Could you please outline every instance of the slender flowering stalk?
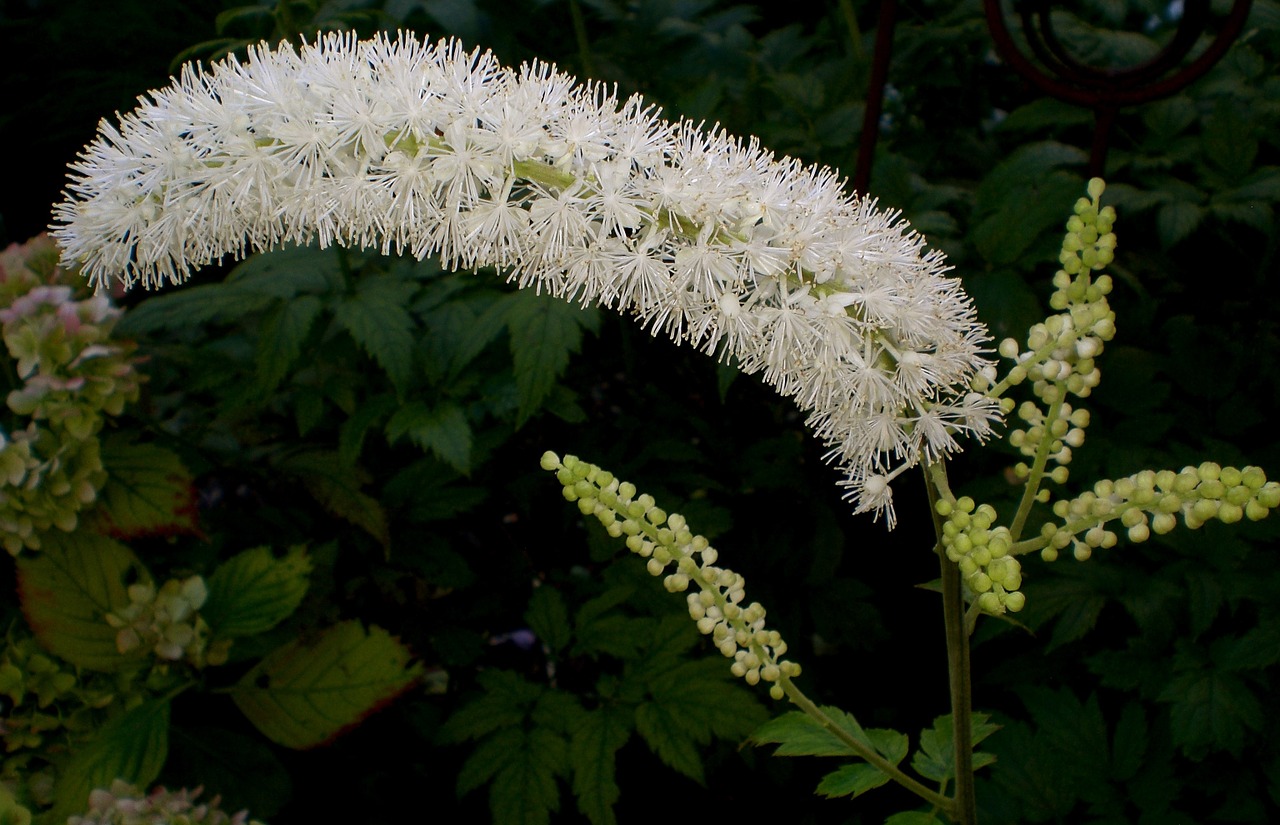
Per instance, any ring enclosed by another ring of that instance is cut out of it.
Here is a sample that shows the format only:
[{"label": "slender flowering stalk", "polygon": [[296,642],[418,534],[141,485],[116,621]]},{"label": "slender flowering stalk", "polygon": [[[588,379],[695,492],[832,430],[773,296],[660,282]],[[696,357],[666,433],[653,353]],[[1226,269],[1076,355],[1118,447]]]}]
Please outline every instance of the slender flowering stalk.
[{"label": "slender flowering stalk", "polygon": [[259,48],[206,69],[187,67],[171,86],[151,93],[116,125],[106,122],[75,164],[52,231],[68,264],[76,264],[100,287],[115,279],[148,287],[184,280],[195,266],[289,243],[339,244],[440,258],[452,268],[503,267],[517,283],[585,304],[596,303],[634,314],[644,326],[736,362],[809,410],[809,423],[841,464],[854,509],[892,515],[890,481],[906,467],[956,451],[958,433],[985,437],[999,414],[997,402],[969,390],[988,340],[957,280],[898,216],[845,192],[835,172],[769,154],[757,144],[685,122],[666,122],[637,96],[620,102],[605,85],[576,82],[541,62],[507,70],[489,52],[465,51],[455,40],[429,45],[406,34],[363,41],[337,33],[300,50]]}]

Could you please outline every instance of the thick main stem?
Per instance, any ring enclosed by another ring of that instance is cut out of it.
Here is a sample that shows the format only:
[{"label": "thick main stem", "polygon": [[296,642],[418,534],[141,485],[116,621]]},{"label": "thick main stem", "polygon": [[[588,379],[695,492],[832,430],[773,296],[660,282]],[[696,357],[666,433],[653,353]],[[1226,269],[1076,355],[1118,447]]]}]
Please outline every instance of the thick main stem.
[{"label": "thick main stem", "polygon": [[970,670],[969,645],[959,567],[948,559],[941,543],[943,521],[936,508],[941,489],[950,495],[946,482],[945,465],[940,462],[930,465],[925,475],[929,502],[938,542],[936,547],[941,567],[941,583],[948,662],[950,699],[952,713],[955,773],[954,820],[958,825],[977,825],[976,803],[972,757],[972,690]]}]

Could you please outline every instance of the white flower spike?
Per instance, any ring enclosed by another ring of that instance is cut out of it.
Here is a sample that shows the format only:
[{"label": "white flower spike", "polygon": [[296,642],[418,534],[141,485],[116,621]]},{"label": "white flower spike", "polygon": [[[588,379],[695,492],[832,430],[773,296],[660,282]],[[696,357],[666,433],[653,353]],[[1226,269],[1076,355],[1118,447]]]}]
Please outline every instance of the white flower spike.
[{"label": "white flower spike", "polygon": [[451,268],[503,267],[519,285],[636,314],[643,326],[736,362],[809,410],[809,422],[843,468],[854,509],[892,515],[890,481],[908,466],[958,450],[955,433],[985,437],[999,414],[996,402],[967,391],[989,341],[958,281],[945,275],[944,259],[893,213],[878,211],[873,201],[847,195],[835,172],[774,157],[757,144],[685,122],[669,123],[637,96],[620,103],[604,84],[582,84],[542,63],[507,70],[489,52],[467,51],[455,40],[428,44],[406,34],[365,41],[335,33],[301,49],[261,47],[206,69],[187,67],[173,84],[146,97],[116,125],[106,122],[75,164],[52,230],[65,256],[100,287],[113,280],[150,287],[183,280],[198,266],[287,244],[336,244],[439,257]]}]

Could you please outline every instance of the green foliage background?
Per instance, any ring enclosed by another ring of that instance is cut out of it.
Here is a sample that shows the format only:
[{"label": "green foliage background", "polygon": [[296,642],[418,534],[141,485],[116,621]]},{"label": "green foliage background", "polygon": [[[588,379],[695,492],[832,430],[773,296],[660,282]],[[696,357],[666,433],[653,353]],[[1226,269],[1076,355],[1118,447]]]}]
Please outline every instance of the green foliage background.
[{"label": "green foliage background", "polygon": [[[543,449],[575,452],[632,481],[714,540],[789,641],[811,696],[854,711],[865,727],[921,731],[947,708],[938,599],[913,586],[936,576],[923,490],[901,484],[897,532],[850,517],[797,412],[752,382],[607,315],[512,291],[491,273],[443,273],[432,263],[305,248],[257,258],[165,295],[133,295],[120,331],[139,340],[152,381],[128,425],[178,451],[197,476],[206,540],[163,550],[174,569],[209,570],[240,547],[313,543],[313,586],[290,633],[358,615],[401,636],[437,678],[329,746],[297,753],[257,741],[229,703],[175,701],[166,783],[201,785],[266,820],[394,822],[407,810],[452,821],[636,823],[672,811],[751,815],[766,797],[788,804],[792,822],[875,822],[911,803],[899,790],[879,790],[853,804],[811,797],[824,766],[736,748],[770,714],[698,637],[683,610],[593,525],[586,525],[536,468]],[[1027,563],[1025,627],[986,621],[974,647],[975,705],[1003,728],[982,744],[999,761],[984,770],[978,796],[984,822],[1264,822],[1280,820],[1280,571],[1276,522],[1175,533],[1144,545],[1097,552],[1089,562]],[[1076,454],[1071,484],[1211,459],[1280,473],[1276,212],[1280,189],[1280,3],[1255,0],[1246,33],[1208,76],[1173,98],[1122,111],[1109,154],[1107,197],[1120,214],[1114,305],[1120,332],[1106,353],[1088,444]],[[853,168],[878,7],[873,2],[748,5],[716,0],[389,0],[291,4],[295,30],[406,28],[490,47],[508,64],[537,57],[644,94],[672,115],[716,122],[804,160]],[[995,58],[979,2],[926,0],[902,8],[871,191],[944,249],[998,339],[1042,318],[1064,215],[1085,184],[1090,115],[1039,95]],[[4,2],[0,26],[6,62],[0,132],[15,169],[0,195],[0,241],[20,241],[44,227],[66,163],[91,136],[96,120],[167,80],[171,60],[282,33],[270,9],[212,2]],[[1147,0],[1088,0],[1060,12],[1060,28],[1081,57],[1113,66],[1141,62],[1169,32],[1169,6]],[[1002,470],[1013,452],[998,446],[964,455],[951,475],[959,492],[1012,507]]]}]

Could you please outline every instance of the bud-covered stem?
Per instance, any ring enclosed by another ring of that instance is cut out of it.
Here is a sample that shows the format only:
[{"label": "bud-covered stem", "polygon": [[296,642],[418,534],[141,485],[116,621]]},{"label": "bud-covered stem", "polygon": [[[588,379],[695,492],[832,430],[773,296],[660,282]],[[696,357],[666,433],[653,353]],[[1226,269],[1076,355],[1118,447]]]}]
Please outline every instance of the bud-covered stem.
[{"label": "bud-covered stem", "polygon": [[[1010,526],[1010,533],[1015,541],[1019,538],[1036,499],[1055,437],[1047,426],[1044,431],[1044,435],[1037,449],[1030,473],[1025,482],[1023,495],[1013,521]],[[1046,417],[1048,421],[1056,420],[1064,402],[1065,394],[1062,385],[1051,403]],[[1064,382],[1056,382],[1060,385]]]}]

